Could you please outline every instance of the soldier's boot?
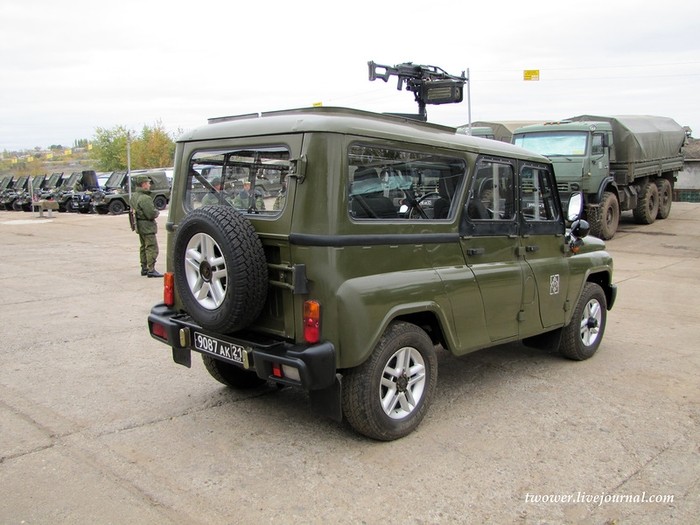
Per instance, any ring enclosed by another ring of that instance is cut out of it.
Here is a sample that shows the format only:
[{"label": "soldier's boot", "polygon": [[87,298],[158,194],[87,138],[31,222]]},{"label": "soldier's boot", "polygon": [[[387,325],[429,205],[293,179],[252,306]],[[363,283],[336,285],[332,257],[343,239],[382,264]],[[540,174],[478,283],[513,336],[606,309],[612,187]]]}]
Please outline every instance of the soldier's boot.
[{"label": "soldier's boot", "polygon": [[153,269],[154,270],[148,270],[146,275],[150,278],[162,278],[163,276],[163,274],[159,273],[157,270]]},{"label": "soldier's boot", "polygon": [[146,276],[148,273],[148,268],[144,266],[142,266],[141,269],[141,276]]}]

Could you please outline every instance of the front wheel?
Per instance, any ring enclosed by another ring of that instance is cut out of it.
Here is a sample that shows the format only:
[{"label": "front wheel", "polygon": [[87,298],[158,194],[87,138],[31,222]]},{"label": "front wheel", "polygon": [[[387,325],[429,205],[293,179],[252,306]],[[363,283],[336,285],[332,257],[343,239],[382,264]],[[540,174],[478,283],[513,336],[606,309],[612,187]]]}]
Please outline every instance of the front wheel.
[{"label": "front wheel", "polygon": [[359,366],[349,371],[343,378],[342,402],[344,414],[352,427],[360,433],[374,439],[388,441],[406,436],[416,428],[426,414],[434,393],[437,380],[437,360],[432,341],[422,329],[415,325],[404,322],[396,322],[391,324],[380,340],[369,359]]},{"label": "front wheel", "polygon": [[108,213],[115,215],[119,215],[125,212],[126,206],[123,201],[119,200],[112,200],[108,206]]},{"label": "front wheel", "polygon": [[620,217],[620,206],[616,195],[611,192],[604,192],[602,200],[597,208],[591,207],[588,210],[588,216],[591,229],[591,234],[596,237],[606,240],[612,239],[618,228]]},{"label": "front wheel", "polygon": [[603,289],[597,284],[589,282],[585,284],[583,291],[575,309],[570,324],[563,329],[559,351],[563,356],[573,360],[584,360],[593,356],[601,343],[605,331],[607,312],[607,300]]}]

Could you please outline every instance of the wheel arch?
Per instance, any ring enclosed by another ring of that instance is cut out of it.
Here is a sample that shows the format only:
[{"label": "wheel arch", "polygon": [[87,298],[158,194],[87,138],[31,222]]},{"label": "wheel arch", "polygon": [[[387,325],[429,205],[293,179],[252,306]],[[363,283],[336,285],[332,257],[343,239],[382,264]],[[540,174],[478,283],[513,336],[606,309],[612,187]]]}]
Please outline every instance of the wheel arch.
[{"label": "wheel arch", "polygon": [[[593,283],[599,285],[602,289],[606,296],[607,310],[611,310],[615,301],[616,295],[616,288],[612,281],[611,273],[607,271],[600,271],[588,275],[584,283]],[[579,297],[583,290],[583,286],[580,293],[579,291]]]}]

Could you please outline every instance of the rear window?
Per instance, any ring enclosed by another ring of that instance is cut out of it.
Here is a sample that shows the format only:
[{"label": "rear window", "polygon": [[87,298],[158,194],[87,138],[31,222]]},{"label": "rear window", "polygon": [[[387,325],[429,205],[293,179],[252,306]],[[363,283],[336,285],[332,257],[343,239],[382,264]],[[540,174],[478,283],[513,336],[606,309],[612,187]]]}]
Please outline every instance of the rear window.
[{"label": "rear window", "polygon": [[189,210],[209,205],[221,205],[233,207],[244,213],[267,215],[276,215],[282,211],[286,203],[286,178],[290,171],[290,152],[286,146],[272,146],[248,147],[237,149],[206,150],[195,152],[189,161],[185,202]]}]

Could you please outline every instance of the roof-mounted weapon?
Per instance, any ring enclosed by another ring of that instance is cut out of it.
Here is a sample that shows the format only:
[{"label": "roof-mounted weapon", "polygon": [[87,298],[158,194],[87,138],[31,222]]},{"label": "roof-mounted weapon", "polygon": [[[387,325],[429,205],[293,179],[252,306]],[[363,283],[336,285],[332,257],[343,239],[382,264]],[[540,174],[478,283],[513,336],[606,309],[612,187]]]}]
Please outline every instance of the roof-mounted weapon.
[{"label": "roof-mounted weapon", "polygon": [[460,76],[450,75],[439,67],[426,65],[419,65],[408,62],[392,66],[381,65],[371,61],[368,62],[369,70],[369,81],[380,79],[387,82],[390,76],[394,75],[398,77],[397,89],[401,91],[405,83],[407,91],[412,91],[419,108],[419,115],[407,114],[394,114],[404,117],[427,121],[426,103],[435,105],[462,102],[464,93],[464,84],[469,80],[464,71]]}]

